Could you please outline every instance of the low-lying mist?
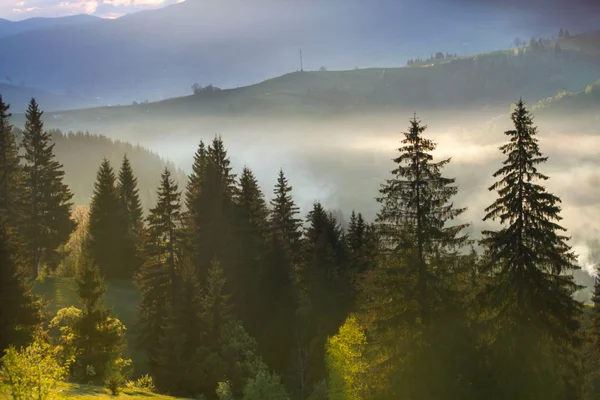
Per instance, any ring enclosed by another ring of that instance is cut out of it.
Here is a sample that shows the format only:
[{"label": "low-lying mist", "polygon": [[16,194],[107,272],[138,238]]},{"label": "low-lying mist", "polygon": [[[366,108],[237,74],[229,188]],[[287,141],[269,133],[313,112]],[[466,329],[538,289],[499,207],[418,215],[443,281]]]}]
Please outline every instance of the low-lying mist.
[{"label": "low-lying mist", "polygon": [[[407,111],[384,117],[374,116],[316,121],[266,120],[213,121],[197,129],[184,128],[167,130],[161,135],[131,136],[129,132],[121,132],[115,135],[135,141],[155,151],[189,172],[194,154],[201,139],[208,144],[216,134],[221,135],[228,151],[234,171],[238,174],[244,166],[250,167],[256,175],[266,196],[270,198],[279,168],[283,168],[293,187],[293,195],[304,215],[317,199],[326,207],[347,218],[353,209],[362,212],[367,219],[374,219],[378,209],[377,197],[381,182],[390,177],[394,165],[393,160],[413,113]],[[546,182],[547,189],[562,199],[562,223],[572,238],[571,244],[580,256],[580,265],[591,274],[595,265],[600,259],[599,231],[596,225],[600,218],[600,135],[593,132],[564,131],[565,121],[555,121],[550,118],[540,118],[538,137],[542,154],[550,158],[540,171],[551,178]],[[485,124],[488,120],[472,120],[472,115],[465,113],[461,115],[417,115],[428,127],[425,135],[437,142],[436,159],[451,158],[451,163],[444,169],[444,175],[455,178],[460,191],[454,200],[457,207],[469,207],[459,222],[471,223],[469,231],[474,239],[479,239],[482,228],[495,227],[494,223],[483,222],[484,210],[496,198],[496,193],[488,190],[495,180],[492,175],[500,166],[505,157],[498,148],[508,140],[502,132],[513,128],[508,114],[495,123],[492,128]]]}]

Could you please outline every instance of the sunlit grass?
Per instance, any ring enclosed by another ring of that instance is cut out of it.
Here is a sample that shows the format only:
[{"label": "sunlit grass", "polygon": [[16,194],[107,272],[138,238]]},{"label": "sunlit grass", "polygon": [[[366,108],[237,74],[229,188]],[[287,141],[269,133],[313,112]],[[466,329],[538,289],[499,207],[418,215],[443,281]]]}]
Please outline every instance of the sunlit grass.
[{"label": "sunlit grass", "polygon": [[[96,386],[69,384],[64,384],[62,388],[61,387],[63,397],[68,399],[91,400],[117,399],[140,400],[144,399],[157,400],[162,400],[177,399],[174,397],[161,395],[152,393],[138,389],[124,389],[120,395],[116,396],[112,396],[108,390],[104,388]],[[11,397],[6,393],[0,393],[0,399],[10,399]]]}]

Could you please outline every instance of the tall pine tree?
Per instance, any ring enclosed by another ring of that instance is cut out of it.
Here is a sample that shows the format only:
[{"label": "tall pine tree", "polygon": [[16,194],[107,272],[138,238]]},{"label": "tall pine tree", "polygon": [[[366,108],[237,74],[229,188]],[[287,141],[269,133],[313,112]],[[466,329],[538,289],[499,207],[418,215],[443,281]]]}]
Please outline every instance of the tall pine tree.
[{"label": "tall pine tree", "polygon": [[87,243],[87,247],[93,260],[97,264],[101,274],[108,279],[121,278],[131,278],[133,272],[126,263],[124,255],[124,248],[127,243],[127,223],[117,187],[114,171],[108,160],[104,158],[98,171],[93,195],[90,206],[89,229],[89,239]]},{"label": "tall pine tree", "polygon": [[538,171],[538,166],[548,160],[540,154],[533,118],[520,99],[511,117],[515,128],[505,133],[511,140],[499,149],[508,157],[494,176],[502,178],[488,189],[498,191],[498,198],[486,210],[485,220],[499,220],[503,227],[496,231],[488,230],[483,232],[482,244],[486,250],[484,272],[492,278],[484,292],[489,306],[494,311],[493,320],[497,337],[492,348],[494,355],[496,378],[489,387],[494,395],[488,398],[528,399],[533,398],[568,398],[581,390],[571,377],[578,374],[572,360],[572,349],[577,345],[576,334],[582,305],[571,297],[578,288],[570,272],[577,270],[576,257],[567,242],[568,238],[561,233],[566,230],[559,225],[560,199],[547,191],[539,182],[548,180],[547,176]]},{"label": "tall pine tree", "polygon": [[[158,199],[155,207],[151,209],[147,218],[147,229],[144,240],[144,263],[137,277],[137,282],[143,297],[139,307],[138,322],[140,344],[147,354],[151,373],[156,376],[160,375],[160,369],[166,362],[164,356],[164,346],[172,343],[166,331],[173,330],[173,315],[176,304],[176,298],[179,291],[179,277],[183,254],[183,228],[181,208],[181,195],[167,168],[161,176],[161,184],[158,190]],[[192,320],[193,315],[187,315]]]},{"label": "tall pine tree", "polygon": [[126,233],[123,244],[123,261],[128,271],[131,271],[131,277],[139,270],[141,263],[140,253],[143,228],[143,212],[137,183],[137,179],[134,174],[127,156],[124,156],[120,171],[119,172],[117,186],[124,218],[127,223]]},{"label": "tall pine tree", "polygon": [[295,203],[291,194],[293,189],[280,168],[276,185],[273,190],[274,197],[270,201],[270,207],[268,227],[269,254],[267,263],[265,264],[261,291],[266,301],[265,305],[268,313],[273,316],[264,326],[264,334],[258,337],[260,344],[265,343],[264,338],[270,336],[270,332],[278,332],[277,340],[268,339],[269,349],[265,354],[265,360],[282,374],[290,364],[290,349],[294,347],[295,315],[289,311],[296,308],[298,297],[294,285],[296,272],[295,268],[301,259],[300,246],[302,221],[298,217],[299,209]]},{"label": "tall pine tree", "polygon": [[422,135],[426,128],[415,115],[398,151],[399,155],[393,160],[396,165],[391,178],[382,185],[380,198],[381,208],[376,220],[381,249],[377,268],[367,271],[361,290],[364,315],[370,315],[370,340],[381,343],[388,350],[380,355],[379,368],[389,368],[387,374],[386,395],[397,398],[412,397],[423,399],[460,398],[461,394],[452,383],[462,379],[456,358],[439,351],[447,340],[438,333],[446,324],[443,320],[455,301],[451,278],[456,272],[457,251],[468,241],[466,235],[460,235],[465,226],[449,224],[466,210],[455,208],[451,200],[458,190],[454,179],[443,177],[442,170],[451,160],[432,161],[436,144]]},{"label": "tall pine tree", "polygon": [[211,260],[216,257],[221,261],[227,276],[231,276],[230,266],[232,262],[231,258],[233,254],[229,251],[233,237],[234,207],[234,197],[236,192],[235,175],[231,173],[230,161],[221,138],[217,135],[206,149],[202,141],[195,156],[193,172],[189,180],[186,197],[186,203],[189,215],[189,236],[193,253],[193,259],[198,269],[198,275],[201,282],[205,282],[207,278],[207,272],[210,267]]},{"label": "tall pine tree", "polygon": [[235,237],[234,245],[236,255],[233,266],[232,299],[238,314],[252,336],[256,337],[266,322],[264,311],[268,301],[268,293],[262,290],[266,288],[263,282],[268,281],[271,277],[266,275],[267,249],[268,212],[264,196],[252,171],[248,168],[244,168],[239,180],[239,189],[236,194]]},{"label": "tall pine tree", "polygon": [[452,197],[457,194],[458,188],[454,185],[456,179],[443,177],[440,171],[449,163],[450,159],[434,162],[431,154],[437,145],[431,140],[422,136],[427,127],[415,116],[410,122],[410,129],[404,133],[403,146],[399,149],[400,155],[393,161],[398,165],[392,172],[394,177],[386,181],[380,192],[382,196],[376,200],[381,203],[381,210],[377,217],[377,222],[385,248],[392,257],[399,254],[411,254],[407,261],[408,273],[415,278],[415,299],[419,305],[418,317],[424,325],[430,321],[433,304],[439,301],[436,286],[442,272],[432,264],[437,256],[452,253],[466,243],[468,237],[459,234],[467,225],[448,226],[448,222],[462,214],[466,209],[456,209],[451,201]]},{"label": "tall pine tree", "polygon": [[73,196],[69,189],[63,182],[64,175],[63,166],[55,160],[54,147],[49,133],[44,131],[41,118],[43,113],[34,98],[27,109],[25,126],[22,143],[24,150],[24,206],[23,210],[24,220],[22,224],[28,243],[28,254],[30,270],[33,278],[37,278],[43,264],[52,269],[58,265],[59,257],[57,250],[60,246],[66,243],[76,224],[70,218],[72,205],[71,200]]},{"label": "tall pine tree", "polygon": [[300,243],[302,221],[297,217],[299,210],[294,201],[291,194],[293,188],[288,182],[282,169],[280,169],[276,185],[273,191],[274,197],[270,203],[272,207],[270,215],[270,222],[271,228],[274,234],[283,245],[286,251],[292,256],[298,256],[299,245]]}]

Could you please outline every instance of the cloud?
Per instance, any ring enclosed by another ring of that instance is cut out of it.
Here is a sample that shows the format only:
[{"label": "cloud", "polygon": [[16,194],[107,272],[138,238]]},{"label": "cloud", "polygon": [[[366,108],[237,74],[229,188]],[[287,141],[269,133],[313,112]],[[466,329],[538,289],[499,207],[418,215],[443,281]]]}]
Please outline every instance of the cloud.
[{"label": "cloud", "polygon": [[27,8],[14,8],[11,10],[15,13],[19,14],[32,12],[41,9],[38,7],[31,7]]},{"label": "cloud", "polygon": [[32,17],[58,17],[67,15],[82,14],[90,14],[105,18],[117,18],[128,13],[146,9],[154,9],[182,2],[184,0],[14,0],[10,6],[6,0],[0,0],[0,18],[6,18],[10,20],[19,20]]},{"label": "cloud", "polygon": [[64,1],[58,4],[58,8],[67,9],[69,13],[74,14],[78,14],[82,13],[89,14],[93,14],[97,10],[99,3],[97,0],[82,0],[78,1]]},{"label": "cloud", "polygon": [[152,5],[150,6],[159,5],[164,5],[166,0],[104,0],[102,4],[117,6],[139,6]]}]

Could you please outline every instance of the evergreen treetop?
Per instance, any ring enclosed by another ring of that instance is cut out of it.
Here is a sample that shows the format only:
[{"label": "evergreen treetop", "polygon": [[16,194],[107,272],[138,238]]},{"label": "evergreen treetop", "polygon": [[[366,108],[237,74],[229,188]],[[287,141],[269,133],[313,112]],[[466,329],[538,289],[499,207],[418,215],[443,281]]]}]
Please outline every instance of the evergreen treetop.
[{"label": "evergreen treetop", "polygon": [[301,232],[302,220],[296,217],[299,213],[299,209],[296,205],[290,193],[293,188],[289,185],[282,169],[280,169],[276,185],[273,191],[274,197],[270,203],[272,207],[270,218],[271,229],[283,242],[293,250],[297,249],[298,243],[301,236]]},{"label": "evergreen treetop", "polygon": [[136,236],[140,236],[143,226],[143,212],[138,188],[137,179],[134,175],[131,165],[126,155],[125,154],[119,173],[117,186],[119,193],[121,202],[126,219],[128,223],[128,228],[131,233]]},{"label": "evergreen treetop", "polygon": [[92,258],[100,270],[101,274],[110,279],[115,278],[132,277],[132,266],[128,266],[123,258],[127,232],[127,223],[117,187],[115,173],[109,161],[104,158],[98,170],[90,207],[88,247]]},{"label": "evergreen treetop", "polygon": [[450,158],[433,163],[432,153],[437,145],[431,140],[423,137],[423,133],[427,128],[416,116],[410,122],[410,129],[404,133],[403,146],[399,148],[400,155],[392,161],[398,165],[392,172],[393,178],[387,180],[380,191],[382,197],[377,199],[382,205],[377,220],[383,238],[390,249],[412,249],[423,262],[434,254],[459,248],[467,243],[467,236],[459,234],[468,225],[447,226],[447,222],[461,215],[466,209],[456,209],[450,199],[458,193],[454,178],[444,178],[440,171],[450,162]]}]

